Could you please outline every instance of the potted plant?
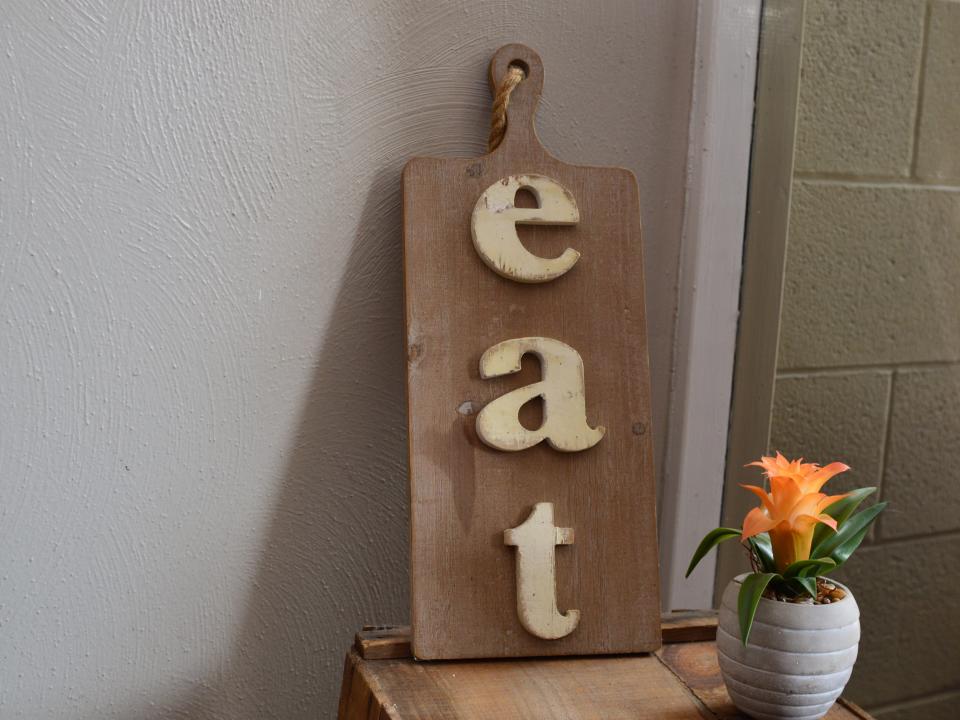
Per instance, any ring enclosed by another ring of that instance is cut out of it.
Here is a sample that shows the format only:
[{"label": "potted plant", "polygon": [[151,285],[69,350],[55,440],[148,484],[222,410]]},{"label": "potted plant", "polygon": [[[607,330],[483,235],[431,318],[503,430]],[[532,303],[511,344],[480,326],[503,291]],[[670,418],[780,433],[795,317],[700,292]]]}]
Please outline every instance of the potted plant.
[{"label": "potted plant", "polygon": [[707,534],[693,555],[687,577],[710,549],[727,540],[738,537],[748,551],[753,571],[734,578],[726,587],[721,602],[717,640],[718,660],[730,697],[741,711],[759,720],[790,718],[794,720],[815,720],[824,716],[844,689],[856,659],[860,632],[858,607],[850,589],[838,582],[827,580],[825,576],[843,565],[859,546],[886,503],[879,503],[858,512],[859,504],[876,489],[869,487],[831,497],[819,491],[830,478],[849,469],[845,464],[836,462],[823,467],[800,460],[790,461],[779,453],[750,464],[764,468],[770,491],[754,486],[740,485],[760,498],[761,505],[747,513],[741,529],[719,527]]}]

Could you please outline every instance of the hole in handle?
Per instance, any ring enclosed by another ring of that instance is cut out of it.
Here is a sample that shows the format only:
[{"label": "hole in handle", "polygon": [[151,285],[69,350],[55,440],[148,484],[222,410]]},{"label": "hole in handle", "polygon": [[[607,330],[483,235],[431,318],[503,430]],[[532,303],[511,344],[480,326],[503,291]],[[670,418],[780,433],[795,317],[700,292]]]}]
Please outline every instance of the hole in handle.
[{"label": "hole in handle", "polygon": [[524,60],[518,59],[513,59],[508,65],[508,70],[512,68],[517,68],[523,73],[523,77],[524,81],[530,74],[530,69],[528,64]]}]

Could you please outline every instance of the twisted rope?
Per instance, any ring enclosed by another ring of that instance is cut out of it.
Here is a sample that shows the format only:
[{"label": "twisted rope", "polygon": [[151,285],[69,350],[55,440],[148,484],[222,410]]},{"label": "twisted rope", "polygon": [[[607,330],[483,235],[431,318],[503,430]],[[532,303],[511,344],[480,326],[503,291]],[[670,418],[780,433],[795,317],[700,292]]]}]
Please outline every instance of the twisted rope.
[{"label": "twisted rope", "polygon": [[507,124],[506,112],[509,104],[510,95],[517,85],[525,79],[525,72],[519,67],[511,65],[498,88],[493,102],[491,124],[488,140],[488,151],[492,152],[500,145],[505,135]]}]

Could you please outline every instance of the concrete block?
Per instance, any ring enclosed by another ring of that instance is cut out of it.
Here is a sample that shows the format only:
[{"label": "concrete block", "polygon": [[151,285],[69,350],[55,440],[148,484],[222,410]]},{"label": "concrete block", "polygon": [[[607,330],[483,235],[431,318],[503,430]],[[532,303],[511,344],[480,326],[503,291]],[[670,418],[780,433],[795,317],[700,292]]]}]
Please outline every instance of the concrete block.
[{"label": "concrete block", "polygon": [[[960,536],[953,535],[861,547],[836,577],[851,588],[861,609],[861,630],[860,654],[851,680],[844,694],[861,705],[873,707],[953,689],[957,682],[957,670],[960,666],[960,615],[955,608],[956,586],[954,568],[960,555]],[[956,717],[952,714],[937,717]]]},{"label": "concrete block", "polygon": [[920,70],[925,3],[921,0],[807,0],[799,106],[796,167],[800,171],[838,173],[875,176],[907,176],[910,170]]},{"label": "concrete block", "polygon": [[850,185],[828,182],[806,181],[794,184],[782,317],[779,364],[781,368],[807,368],[913,362],[960,360],[960,272],[960,190],[882,185]]},{"label": "concrete block", "polygon": [[932,4],[927,44],[923,85],[923,97],[920,113],[916,171],[919,178],[936,181],[960,181],[960,40],[960,2],[937,1]]},{"label": "concrete block", "polygon": [[879,536],[883,538],[956,530],[960,529],[960,479],[953,469],[960,466],[960,365],[911,371],[899,371],[894,378],[889,448],[883,482],[883,498],[892,504],[879,521]]},{"label": "concrete block", "polygon": [[771,450],[779,450],[792,459],[800,456],[823,465],[835,461],[842,461],[851,466],[851,470],[830,481],[823,491],[833,494],[868,485],[879,486],[885,435],[890,373],[874,371],[848,374],[777,378],[771,432]]}]

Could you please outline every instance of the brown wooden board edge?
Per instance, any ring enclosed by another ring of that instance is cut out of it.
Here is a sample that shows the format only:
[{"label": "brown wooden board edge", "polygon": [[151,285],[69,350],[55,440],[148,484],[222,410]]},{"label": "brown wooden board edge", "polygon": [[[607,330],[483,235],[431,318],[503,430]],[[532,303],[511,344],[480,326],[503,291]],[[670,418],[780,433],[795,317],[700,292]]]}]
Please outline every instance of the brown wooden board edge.
[{"label": "brown wooden board edge", "polygon": [[854,715],[862,720],[874,720],[873,716],[871,715],[857,704],[851,701],[841,697],[836,702]]},{"label": "brown wooden board edge", "polygon": [[664,644],[689,642],[712,641],[716,639],[718,624],[718,615],[716,610],[684,610],[661,614],[661,637]]},{"label": "brown wooden board edge", "polygon": [[398,716],[380,701],[383,696],[381,688],[374,677],[363,669],[363,660],[355,650],[351,650],[346,656],[337,715],[338,720],[389,720]]},{"label": "brown wooden board edge", "polygon": [[395,626],[365,626],[355,637],[354,648],[363,660],[391,659],[398,659],[412,657],[411,641],[412,633],[410,626],[403,625]]},{"label": "brown wooden board edge", "polygon": [[[356,634],[354,648],[359,656],[365,660],[412,658],[411,641],[411,627],[404,625],[385,625],[383,626],[366,626]],[[684,611],[664,614],[661,618],[661,635],[663,643],[673,643],[707,641],[715,640],[718,622],[716,611]]]}]

